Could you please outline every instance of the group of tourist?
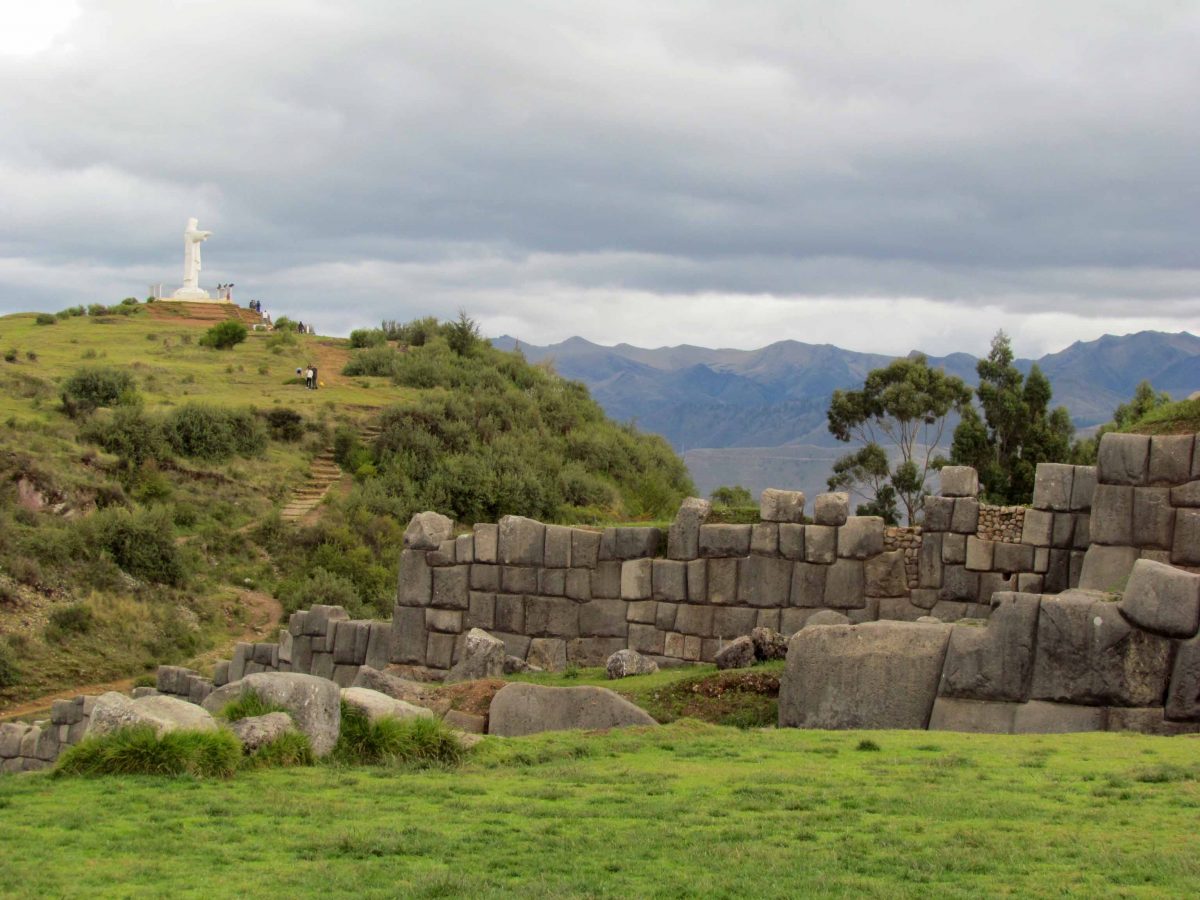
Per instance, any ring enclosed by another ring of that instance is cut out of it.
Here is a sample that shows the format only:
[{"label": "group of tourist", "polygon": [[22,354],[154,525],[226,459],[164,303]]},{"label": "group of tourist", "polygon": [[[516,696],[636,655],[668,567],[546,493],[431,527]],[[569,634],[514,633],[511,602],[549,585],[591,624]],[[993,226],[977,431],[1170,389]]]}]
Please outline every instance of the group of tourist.
[{"label": "group of tourist", "polygon": [[298,367],[296,371],[297,377],[303,373],[306,388],[312,390],[316,390],[319,384],[318,377],[318,371],[315,366],[308,364],[302,369]]}]

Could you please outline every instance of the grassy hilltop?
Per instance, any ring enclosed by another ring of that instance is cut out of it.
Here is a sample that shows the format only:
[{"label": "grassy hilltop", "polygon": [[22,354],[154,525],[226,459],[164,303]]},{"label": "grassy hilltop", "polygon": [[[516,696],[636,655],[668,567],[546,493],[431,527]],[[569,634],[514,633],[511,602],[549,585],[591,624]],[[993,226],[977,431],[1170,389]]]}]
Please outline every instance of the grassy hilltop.
[{"label": "grassy hilltop", "polygon": [[[608,420],[582,387],[489,346],[464,322],[458,340],[453,327],[430,320],[346,339],[252,330],[231,349],[203,346],[206,329],[231,316],[252,317],[231,307],[128,303],[83,314],[22,314],[0,317],[0,708],[46,692],[134,675],[162,662],[184,660],[270,630],[283,612],[316,602],[340,603],[359,616],[388,617],[403,526],[413,511],[435,507],[468,524],[511,512],[550,521],[596,522],[667,516],[691,487],[682,464],[664,442]],[[344,473],[319,507],[296,523],[280,519],[279,511],[308,480],[314,458],[332,453]],[[319,369],[321,389],[308,392],[295,369],[311,363]]]}]

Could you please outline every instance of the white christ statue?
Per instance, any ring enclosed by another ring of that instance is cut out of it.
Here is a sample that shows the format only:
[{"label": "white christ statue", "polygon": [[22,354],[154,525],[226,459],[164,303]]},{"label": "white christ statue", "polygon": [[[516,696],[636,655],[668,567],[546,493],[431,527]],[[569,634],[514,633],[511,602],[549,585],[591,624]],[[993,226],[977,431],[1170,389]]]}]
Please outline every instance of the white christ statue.
[{"label": "white christ statue", "polygon": [[201,251],[200,244],[210,236],[213,232],[198,229],[198,219],[189,218],[184,235],[184,275],[183,286],[174,292],[174,299],[210,300],[208,292],[200,288],[198,283],[201,266]]}]

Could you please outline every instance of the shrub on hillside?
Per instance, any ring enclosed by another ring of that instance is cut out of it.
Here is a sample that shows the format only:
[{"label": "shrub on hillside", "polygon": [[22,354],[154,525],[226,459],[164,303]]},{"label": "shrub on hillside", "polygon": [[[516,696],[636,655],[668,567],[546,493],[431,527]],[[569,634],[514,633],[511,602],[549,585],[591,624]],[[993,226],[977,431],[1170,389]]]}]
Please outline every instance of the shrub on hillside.
[{"label": "shrub on hillside", "polygon": [[173,524],[164,509],[146,510],[132,513],[119,507],[99,511],[86,521],[96,547],[107,553],[121,570],[143,580],[169,585],[181,585],[185,577],[185,569],[179,549],[175,544]]},{"label": "shrub on hillside", "polygon": [[342,606],[354,615],[361,611],[361,601],[355,585],[349,578],[329,571],[318,566],[310,574],[293,577],[281,583],[276,593],[287,613],[310,607],[314,604],[322,604]]},{"label": "shrub on hillside", "polygon": [[266,412],[264,417],[272,438],[279,441],[290,442],[298,441],[303,437],[305,420],[301,414],[294,409],[283,407],[272,409]]},{"label": "shrub on hillside", "polygon": [[88,606],[82,603],[76,603],[68,605],[57,607],[50,613],[47,625],[44,632],[47,640],[55,642],[60,642],[73,635],[86,634],[92,631],[95,624],[95,616],[93,610]]},{"label": "shrub on hillside", "polygon": [[236,410],[197,403],[190,403],[168,412],[164,424],[165,435],[171,447],[180,455],[210,461],[221,461],[236,454],[248,457],[259,455],[266,447],[266,432],[263,424],[252,410]]},{"label": "shrub on hillside", "polygon": [[357,329],[352,331],[349,336],[350,346],[356,349],[362,349],[384,345],[388,338],[386,333],[381,329]]},{"label": "shrub on hillside", "polygon": [[432,338],[437,335],[440,327],[435,317],[426,317],[402,324],[392,320],[382,321],[381,328],[389,340],[394,340],[406,345],[414,347],[424,346]]},{"label": "shrub on hillside", "polygon": [[215,349],[228,349],[246,340],[248,331],[245,325],[238,321],[228,320],[216,324],[207,330],[198,342],[203,346],[211,347]]},{"label": "shrub on hillside", "polygon": [[55,315],[42,313],[37,315],[34,323],[41,326],[57,324],[57,318]]},{"label": "shrub on hillside", "polygon": [[149,775],[208,777],[230,777],[236,772],[241,761],[241,744],[233,734],[227,731],[193,731],[183,730],[168,732],[159,737],[150,726],[140,726],[118,730],[101,736],[89,737],[69,749],[60,757],[54,770],[54,776]]},{"label": "shrub on hillside", "polygon": [[343,368],[342,374],[349,376],[391,376],[395,373],[398,359],[402,354],[388,346],[382,345],[363,350],[352,355]]},{"label": "shrub on hillside", "polygon": [[124,407],[114,410],[110,417],[94,418],[79,431],[81,438],[98,444],[108,452],[118,456],[126,468],[137,468],[148,460],[167,458],[170,454],[161,418],[147,413],[137,407]]},{"label": "shrub on hillside", "polygon": [[134,378],[130,373],[113,367],[87,366],[77,370],[63,385],[62,392],[64,410],[73,417],[91,412],[100,407],[110,407],[120,405],[135,405],[138,399]]},{"label": "shrub on hillside", "polygon": [[21,673],[17,662],[16,655],[8,641],[0,641],[0,688],[13,687],[21,682]]}]

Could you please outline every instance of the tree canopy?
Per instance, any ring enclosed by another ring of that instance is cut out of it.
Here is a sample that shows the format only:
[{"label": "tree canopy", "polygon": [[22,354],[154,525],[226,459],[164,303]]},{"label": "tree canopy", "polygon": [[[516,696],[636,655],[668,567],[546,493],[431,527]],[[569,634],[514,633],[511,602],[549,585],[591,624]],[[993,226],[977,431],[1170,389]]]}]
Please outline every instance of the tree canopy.
[{"label": "tree canopy", "polygon": [[[893,524],[898,520],[898,504],[903,506],[908,523],[915,524],[925,492],[925,482],[945,430],[947,417],[953,412],[962,413],[970,403],[971,391],[961,379],[930,366],[925,355],[915,354],[869,372],[860,391],[835,390],[827,416],[829,431],[841,442],[857,441],[863,445],[859,450],[841,457],[834,465],[834,474],[829,480],[830,489],[848,489],[867,501],[859,507],[860,514],[880,515]],[[900,461],[892,467],[891,460],[897,455]]]}]

